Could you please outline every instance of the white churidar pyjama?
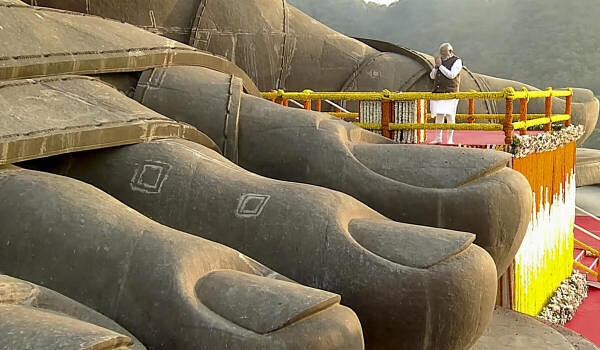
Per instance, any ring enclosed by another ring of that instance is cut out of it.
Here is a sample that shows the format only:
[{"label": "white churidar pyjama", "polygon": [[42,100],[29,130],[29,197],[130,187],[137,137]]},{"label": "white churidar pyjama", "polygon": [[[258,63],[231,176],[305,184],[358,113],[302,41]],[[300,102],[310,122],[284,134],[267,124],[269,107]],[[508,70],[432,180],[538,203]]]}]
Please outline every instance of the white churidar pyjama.
[{"label": "white churidar pyjama", "polygon": [[[454,124],[455,122],[456,111],[459,99],[452,99],[450,100],[431,100],[430,102],[431,114],[436,116],[436,123],[439,124],[444,123],[444,119],[446,119],[446,122]],[[453,141],[454,130],[448,130],[448,143],[454,142]],[[437,140],[440,141],[442,140],[442,136],[443,130],[438,130],[437,135]]]}]

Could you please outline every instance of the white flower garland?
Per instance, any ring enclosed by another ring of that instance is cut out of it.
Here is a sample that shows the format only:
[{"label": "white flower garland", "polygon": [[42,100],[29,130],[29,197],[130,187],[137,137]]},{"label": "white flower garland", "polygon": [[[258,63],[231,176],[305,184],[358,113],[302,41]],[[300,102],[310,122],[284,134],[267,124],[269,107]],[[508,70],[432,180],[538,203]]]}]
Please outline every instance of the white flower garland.
[{"label": "white flower garland", "polygon": [[587,296],[588,289],[587,284],[586,275],[578,272],[574,271],[572,276],[562,282],[560,286],[550,300],[548,304],[537,317],[555,324],[562,325],[571,320],[580,305]]},{"label": "white flower garland", "polygon": [[556,150],[557,148],[577,140],[584,134],[584,127],[581,125],[576,126],[572,125],[557,131],[547,132],[534,135],[514,135],[511,147],[511,152],[515,158],[524,158],[530,154],[539,153]]}]

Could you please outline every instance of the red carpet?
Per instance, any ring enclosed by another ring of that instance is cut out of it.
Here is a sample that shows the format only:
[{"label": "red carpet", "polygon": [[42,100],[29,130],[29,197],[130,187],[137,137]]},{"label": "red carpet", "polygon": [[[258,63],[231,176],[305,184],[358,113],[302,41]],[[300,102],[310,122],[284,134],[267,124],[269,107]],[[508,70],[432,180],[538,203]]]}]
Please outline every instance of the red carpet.
[{"label": "red carpet", "polygon": [[[600,346],[600,289],[589,287],[588,298],[586,298],[578,309],[573,319],[566,324],[566,327],[580,334],[598,346]],[[576,219],[576,224],[595,234],[600,236],[600,222],[596,221],[591,218],[578,216]],[[579,240],[587,244],[596,249],[600,248],[598,241],[582,233],[576,229],[575,232],[575,237]],[[581,262],[588,267],[594,261],[594,257],[584,257]],[[597,282],[596,278],[588,274],[588,280]],[[582,251],[576,247],[574,253],[576,257]]]},{"label": "red carpet", "polygon": [[587,297],[577,311],[573,319],[566,324],[566,327],[576,332],[595,344],[596,346],[600,346],[600,321],[600,297],[600,289],[590,288]]},{"label": "red carpet", "polygon": [[[475,145],[504,145],[505,135],[503,131],[482,131],[460,130],[454,132],[454,144]],[[436,139],[437,135],[437,130],[427,130],[427,143],[428,143]],[[443,138],[444,144],[447,140],[447,131],[443,131]],[[534,134],[539,133],[542,131],[529,131],[528,134]]]}]

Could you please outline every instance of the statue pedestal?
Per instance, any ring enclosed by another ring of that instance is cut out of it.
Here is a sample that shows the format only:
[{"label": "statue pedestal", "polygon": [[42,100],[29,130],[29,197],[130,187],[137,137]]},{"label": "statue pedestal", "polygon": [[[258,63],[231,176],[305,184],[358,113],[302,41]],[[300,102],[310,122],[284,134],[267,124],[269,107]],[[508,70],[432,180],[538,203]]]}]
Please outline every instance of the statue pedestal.
[{"label": "statue pedestal", "polygon": [[458,147],[491,149],[515,153],[509,166],[523,175],[530,184],[533,198],[532,215],[525,237],[508,271],[499,279],[499,297],[498,304],[534,316],[539,314],[560,284],[571,275],[573,268],[573,226],[575,218],[575,185],[576,143],[568,138],[569,128],[553,133],[544,138],[542,132],[529,132],[529,139],[523,139],[520,146],[502,144],[504,134],[500,132],[455,131],[455,140]]}]

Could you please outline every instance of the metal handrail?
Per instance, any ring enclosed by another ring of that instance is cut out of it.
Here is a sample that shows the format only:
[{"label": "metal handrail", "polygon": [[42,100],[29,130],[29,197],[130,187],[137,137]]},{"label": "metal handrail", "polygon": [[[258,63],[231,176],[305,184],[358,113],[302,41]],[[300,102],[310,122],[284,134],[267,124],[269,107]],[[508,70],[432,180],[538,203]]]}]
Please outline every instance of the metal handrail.
[{"label": "metal handrail", "polygon": [[323,101],[336,108],[340,110],[341,112],[346,113],[352,113],[350,112],[344,108],[333,102],[328,99],[324,99]]},{"label": "metal handrail", "polygon": [[583,228],[576,224],[574,226],[581,231],[591,237],[595,239],[600,240],[600,237]]},{"label": "metal handrail", "polygon": [[304,108],[304,106],[298,102],[293,99],[290,99],[287,101],[291,102],[301,108]]},{"label": "metal handrail", "polygon": [[[591,274],[597,278],[599,277],[600,268],[597,268],[600,257],[600,252],[586,244],[574,238],[574,244],[580,247],[582,251],[574,260],[574,266],[582,270]],[[584,265],[579,261],[583,255],[586,251],[590,252],[596,257],[593,262],[589,267]],[[584,228],[574,223],[574,227],[589,236],[600,242],[600,237],[591,232]],[[589,212],[575,205],[576,210],[581,212],[599,222],[600,222],[600,218]],[[598,270],[594,270],[595,267]]]},{"label": "metal handrail", "polygon": [[[277,103],[287,106],[289,101],[302,108],[311,110],[312,100],[316,101],[316,110],[321,112],[321,100],[336,108],[337,112],[352,113],[333,101],[359,101],[359,103],[368,101],[382,103],[382,109],[381,123],[358,123],[361,127],[372,130],[380,130],[383,136],[392,138],[395,130],[417,130],[438,129],[503,131],[505,135],[504,144],[511,144],[513,140],[513,131],[518,130],[521,135],[525,135],[529,127],[544,125],[544,131],[552,131],[552,123],[563,122],[565,127],[571,126],[571,112],[573,92],[570,88],[563,90],[554,90],[550,88],[540,91],[528,91],[525,87],[520,91],[515,91],[511,86],[501,91],[493,92],[480,92],[474,91],[450,93],[415,92],[394,92],[387,90],[379,92],[314,92],[310,90],[305,90],[301,92],[287,92],[280,90],[261,93],[263,97]],[[393,104],[402,101],[418,101],[417,114],[420,114],[421,100],[426,105],[428,100],[445,100],[448,99],[469,99],[469,113],[459,118],[466,118],[470,125],[452,124],[448,126],[427,126],[426,121],[414,123],[393,123],[395,114]],[[505,99],[506,106],[504,115],[491,115],[487,117],[483,115],[474,113],[474,99]],[[545,98],[545,113],[534,116],[527,113],[527,105],[530,99]],[[552,97],[566,97],[564,114],[552,114]],[[502,123],[486,125],[474,122],[477,117],[488,119],[503,119]],[[512,112],[515,100],[519,101],[520,109],[518,116]],[[304,102],[303,106],[295,100]]]},{"label": "metal handrail", "polygon": [[301,101],[308,100],[326,99],[333,100],[374,101],[387,99],[393,101],[401,101],[422,99],[431,100],[460,99],[529,99],[555,97],[569,97],[573,95],[573,91],[569,88],[562,90],[553,90],[549,87],[547,90],[533,91],[529,91],[525,89],[521,91],[516,91],[510,87],[502,91],[492,92],[480,92],[474,91],[450,93],[416,92],[393,92],[388,90],[384,90],[380,92],[314,92],[310,90],[305,90],[301,92],[288,92],[281,90],[262,93],[262,97],[268,99],[293,99]]},{"label": "metal handrail", "polygon": [[583,213],[597,221],[600,222],[600,218],[589,212],[583,209],[576,205],[575,207],[576,209],[577,210]]}]

